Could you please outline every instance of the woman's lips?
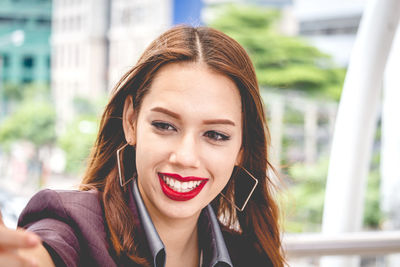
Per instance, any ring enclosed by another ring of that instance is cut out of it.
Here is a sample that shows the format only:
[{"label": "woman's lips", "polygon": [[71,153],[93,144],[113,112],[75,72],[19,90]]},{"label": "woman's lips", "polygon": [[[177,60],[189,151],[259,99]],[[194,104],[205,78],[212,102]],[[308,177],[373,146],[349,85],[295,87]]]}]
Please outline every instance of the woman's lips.
[{"label": "woman's lips", "polygon": [[186,201],[191,199],[198,195],[202,189],[208,181],[208,178],[195,177],[193,176],[183,177],[178,174],[166,173],[158,173],[159,179],[161,186],[162,190],[167,197],[173,200],[180,201]]}]

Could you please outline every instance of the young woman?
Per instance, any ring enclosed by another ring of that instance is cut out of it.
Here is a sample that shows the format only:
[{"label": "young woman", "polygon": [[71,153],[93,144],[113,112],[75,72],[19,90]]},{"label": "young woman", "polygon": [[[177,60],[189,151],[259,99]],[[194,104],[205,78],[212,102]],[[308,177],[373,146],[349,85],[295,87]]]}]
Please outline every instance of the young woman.
[{"label": "young woman", "polygon": [[165,32],[148,47],[138,62],[118,83],[104,112],[98,135],[80,191],[61,191],[43,190],[34,196],[21,215],[18,225],[29,231],[0,228],[0,266],[36,261],[39,266],[165,266],[169,267],[220,266],[283,266],[277,207],[272,197],[272,183],[268,174],[274,171],[268,160],[267,148],[269,144],[266,120],[253,65],[245,51],[238,43],[224,34],[211,28],[180,26]]}]

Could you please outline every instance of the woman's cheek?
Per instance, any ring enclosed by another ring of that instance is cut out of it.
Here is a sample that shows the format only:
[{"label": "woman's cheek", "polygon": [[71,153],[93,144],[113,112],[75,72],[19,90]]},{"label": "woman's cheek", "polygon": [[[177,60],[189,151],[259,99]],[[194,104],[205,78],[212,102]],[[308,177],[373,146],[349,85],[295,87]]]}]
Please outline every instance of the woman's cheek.
[{"label": "woman's cheek", "polygon": [[226,184],[230,177],[234,167],[236,159],[237,152],[232,149],[213,149],[215,150],[207,152],[208,156],[206,157],[207,163],[206,162],[207,168],[213,172],[213,176],[218,179],[217,183]]},{"label": "woman's cheek", "polygon": [[211,160],[217,164],[230,166],[230,165],[234,166],[237,156],[239,152],[239,148],[235,148],[237,147],[232,145],[229,145],[225,146],[216,146],[211,148],[208,153],[209,157],[213,159]]}]

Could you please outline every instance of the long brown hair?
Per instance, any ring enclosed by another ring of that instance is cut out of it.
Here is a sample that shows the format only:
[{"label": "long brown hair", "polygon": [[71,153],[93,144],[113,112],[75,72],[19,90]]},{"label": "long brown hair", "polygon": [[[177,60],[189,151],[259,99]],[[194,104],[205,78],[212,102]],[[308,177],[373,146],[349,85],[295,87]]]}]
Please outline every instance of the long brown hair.
[{"label": "long brown hair", "polygon": [[[97,139],[93,148],[87,169],[80,189],[87,190],[94,187],[102,193],[102,203],[104,207],[106,222],[112,246],[117,256],[126,256],[140,264],[146,264],[146,260],[141,253],[141,244],[137,244],[135,228],[132,222],[136,220],[127,206],[128,190],[120,186],[116,173],[116,151],[126,143],[122,125],[122,115],[126,96],[132,96],[134,108],[137,113],[156,73],[164,65],[174,62],[203,62],[211,69],[228,77],[234,81],[241,94],[243,120],[242,161],[241,165],[251,172],[259,180],[259,184],[243,212],[238,212],[220,195],[211,203],[218,216],[225,218],[223,224],[228,228],[246,236],[253,241],[257,249],[266,254],[270,259],[274,266],[283,266],[284,259],[282,255],[280,233],[278,223],[278,208],[273,197],[273,184],[269,176],[273,168],[268,160],[269,133],[254,68],[250,59],[245,51],[237,42],[221,32],[207,27],[200,27],[178,26],[167,31],[150,44],[134,67],[125,74],[115,87],[110,100],[103,114]],[[124,153],[125,157],[123,161],[125,177],[131,177],[136,171],[136,166],[131,166],[135,156],[134,148],[128,146]],[[230,192],[225,193],[234,200],[235,192],[240,192],[241,186],[230,186]]]}]

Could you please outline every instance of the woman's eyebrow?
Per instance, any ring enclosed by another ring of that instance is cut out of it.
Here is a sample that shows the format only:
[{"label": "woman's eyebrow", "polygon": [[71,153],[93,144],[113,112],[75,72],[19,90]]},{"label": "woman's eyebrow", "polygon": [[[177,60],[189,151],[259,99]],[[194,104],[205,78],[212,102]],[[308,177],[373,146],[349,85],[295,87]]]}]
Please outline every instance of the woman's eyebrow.
[{"label": "woman's eyebrow", "polygon": [[[181,117],[179,114],[162,107],[155,107],[151,109],[151,111],[165,114],[170,116],[176,119],[181,119]],[[203,124],[209,125],[216,124],[222,124],[235,126],[235,123],[232,121],[228,119],[212,119],[208,120],[203,120]]]},{"label": "woman's eyebrow", "polygon": [[204,119],[203,124],[211,125],[209,124],[223,124],[235,126],[235,123],[233,121],[226,119],[214,119],[212,120],[205,120]]},{"label": "woman's eyebrow", "polygon": [[176,113],[167,109],[160,107],[154,107],[156,108],[152,108],[151,111],[162,113],[170,116],[176,119],[180,119],[181,118],[179,114]]}]

